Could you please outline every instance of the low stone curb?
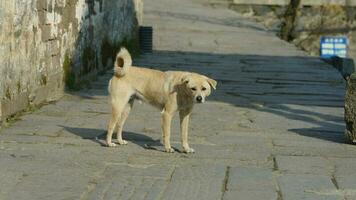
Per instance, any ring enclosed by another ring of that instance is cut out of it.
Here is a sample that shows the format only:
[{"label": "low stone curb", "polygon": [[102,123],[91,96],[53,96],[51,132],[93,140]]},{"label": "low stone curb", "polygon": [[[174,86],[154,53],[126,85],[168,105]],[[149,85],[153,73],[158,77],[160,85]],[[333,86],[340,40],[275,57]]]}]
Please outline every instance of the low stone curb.
[{"label": "low stone curb", "polygon": [[345,108],[344,106],[345,111],[344,118],[346,126],[345,134],[348,139],[353,143],[356,143],[356,68],[353,59],[349,58],[341,58],[336,56],[325,60],[328,63],[332,65],[337,69],[339,70],[339,71],[346,81]]},{"label": "low stone curb", "polygon": [[345,100],[345,118],[346,128],[345,133],[348,139],[349,139],[354,143],[356,143],[356,72],[353,72],[347,79],[346,91]]}]

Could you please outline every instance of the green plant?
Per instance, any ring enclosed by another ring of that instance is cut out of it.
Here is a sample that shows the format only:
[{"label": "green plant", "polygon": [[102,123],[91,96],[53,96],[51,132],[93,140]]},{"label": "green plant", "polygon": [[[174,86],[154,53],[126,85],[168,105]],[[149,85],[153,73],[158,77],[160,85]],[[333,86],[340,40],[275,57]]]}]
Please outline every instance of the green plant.
[{"label": "green plant", "polygon": [[77,89],[76,84],[75,76],[73,72],[72,71],[71,64],[72,66],[70,55],[69,57],[69,52],[66,52],[64,58],[63,65],[64,77],[64,81],[67,89]]}]

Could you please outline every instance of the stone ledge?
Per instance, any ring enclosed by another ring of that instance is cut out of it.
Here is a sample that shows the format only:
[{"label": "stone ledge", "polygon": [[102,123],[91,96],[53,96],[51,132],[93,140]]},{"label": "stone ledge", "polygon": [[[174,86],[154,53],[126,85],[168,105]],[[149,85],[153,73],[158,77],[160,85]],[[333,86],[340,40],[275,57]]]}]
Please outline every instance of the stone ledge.
[{"label": "stone ledge", "polygon": [[347,79],[346,93],[345,100],[345,118],[346,128],[345,133],[348,139],[354,143],[356,143],[356,72],[350,75]]},{"label": "stone ledge", "polygon": [[341,58],[336,56],[329,59],[325,59],[323,60],[332,65],[337,69],[339,70],[339,71],[346,81],[345,107],[343,108],[345,109],[344,118],[346,125],[346,127],[345,134],[348,139],[354,143],[356,143],[356,68],[353,59],[347,58]]}]

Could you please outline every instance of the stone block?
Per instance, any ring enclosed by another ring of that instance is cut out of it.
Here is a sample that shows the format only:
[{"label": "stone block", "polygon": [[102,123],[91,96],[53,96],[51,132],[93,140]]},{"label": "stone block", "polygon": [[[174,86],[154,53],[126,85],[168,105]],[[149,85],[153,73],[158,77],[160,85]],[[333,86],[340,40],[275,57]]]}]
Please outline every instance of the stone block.
[{"label": "stone block", "polygon": [[46,79],[46,84],[42,86],[41,86],[35,90],[30,103],[34,105],[37,105],[43,102],[48,101],[54,100],[59,98],[63,95],[64,89],[64,85],[62,81],[62,73],[57,73],[57,74],[50,76]]},{"label": "stone block", "polygon": [[28,98],[28,93],[22,93],[20,94],[13,98],[15,99],[7,100],[2,100],[1,102],[2,120],[4,120],[4,118],[11,115],[15,113],[23,110],[29,105]]}]

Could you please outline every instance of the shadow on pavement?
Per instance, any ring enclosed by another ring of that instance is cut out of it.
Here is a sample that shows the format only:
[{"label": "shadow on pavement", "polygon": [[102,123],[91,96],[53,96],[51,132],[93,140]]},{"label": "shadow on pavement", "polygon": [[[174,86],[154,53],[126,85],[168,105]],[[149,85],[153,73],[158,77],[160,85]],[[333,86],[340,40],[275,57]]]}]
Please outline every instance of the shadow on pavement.
[{"label": "shadow on pavement", "polygon": [[[105,140],[106,136],[106,130],[100,129],[84,128],[76,127],[72,127],[62,126],[65,130],[69,132],[82,138],[83,139],[90,140],[99,144],[102,146],[106,146]],[[155,148],[153,147],[155,146],[161,146],[159,140],[155,140],[150,137],[143,134],[142,134],[131,132],[124,131],[123,134],[123,139],[124,139],[142,147],[143,148],[148,149],[159,150]],[[116,136],[114,132],[114,134],[113,141],[115,142],[115,138]]]},{"label": "shadow on pavement", "polygon": [[[337,143],[349,144],[353,144],[344,136],[344,132],[342,131],[327,131],[324,126],[323,128],[325,129],[314,128],[309,128],[293,129],[289,129],[289,131],[291,131],[303,136],[311,137],[329,141]],[[343,130],[344,126],[340,126],[340,130]]]}]

